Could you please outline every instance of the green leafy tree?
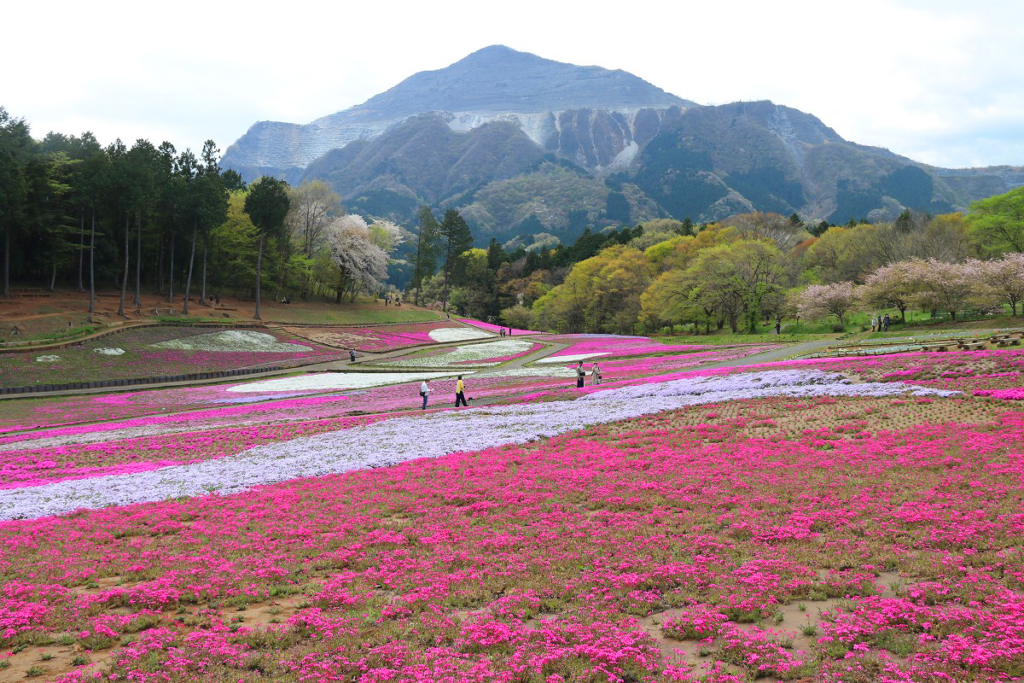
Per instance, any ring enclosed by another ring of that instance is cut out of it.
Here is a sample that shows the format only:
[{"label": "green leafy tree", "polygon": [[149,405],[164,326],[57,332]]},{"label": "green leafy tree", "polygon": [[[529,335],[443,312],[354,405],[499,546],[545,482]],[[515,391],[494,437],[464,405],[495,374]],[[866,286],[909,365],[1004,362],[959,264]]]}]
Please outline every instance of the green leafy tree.
[{"label": "green leafy tree", "polygon": [[29,127],[25,120],[12,118],[5,109],[0,108],[0,225],[4,232],[3,296],[10,297],[10,272],[12,235],[19,231],[27,208],[26,203],[28,195],[25,170],[31,156],[34,143],[30,135]]},{"label": "green leafy tree", "polygon": [[242,190],[246,190],[246,182],[238,172],[233,169],[227,169],[223,171],[222,176],[224,186],[227,191]]},{"label": "green leafy tree", "polygon": [[255,320],[261,320],[260,305],[261,275],[264,244],[268,237],[280,237],[283,233],[285,221],[290,205],[287,191],[288,185],[285,181],[266,176],[264,176],[252,183],[244,204],[244,211],[249,216],[257,230],[258,245],[256,267],[255,302]]},{"label": "green leafy tree", "polygon": [[246,191],[237,190],[229,193],[226,219],[211,231],[211,248],[210,259],[212,276],[211,281],[212,289],[218,297],[226,287],[236,290],[250,289],[255,276],[255,261],[258,239],[258,230],[244,210]]},{"label": "green leafy tree", "polygon": [[976,240],[990,251],[995,253],[1014,252],[1024,252],[1024,186],[1004,194],[991,197],[972,203],[967,218]]}]

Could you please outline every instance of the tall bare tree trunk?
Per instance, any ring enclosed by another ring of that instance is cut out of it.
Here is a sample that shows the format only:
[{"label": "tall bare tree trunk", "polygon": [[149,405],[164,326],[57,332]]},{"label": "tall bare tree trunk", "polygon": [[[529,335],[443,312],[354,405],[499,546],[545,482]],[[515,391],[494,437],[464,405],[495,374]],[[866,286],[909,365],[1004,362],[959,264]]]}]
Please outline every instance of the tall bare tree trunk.
[{"label": "tall bare tree trunk", "polygon": [[136,235],[137,247],[136,251],[137,255],[136,262],[135,293],[134,302],[137,311],[141,311],[141,256],[142,228],[141,209],[137,209],[136,217],[137,227]]},{"label": "tall bare tree trunk", "polygon": [[125,216],[124,241],[124,267],[119,304],[118,316],[122,318],[126,318],[124,311],[124,302],[126,294],[129,271],[130,243],[130,213],[126,212]]},{"label": "tall bare tree trunk", "polygon": [[92,320],[92,316],[95,312],[95,273],[94,262],[95,240],[95,209],[93,206],[92,211],[92,216],[90,240],[89,278],[90,284],[89,293],[90,291],[90,300],[89,307],[90,323]]},{"label": "tall bare tree trunk", "polygon": [[168,282],[168,302],[173,302],[174,278],[174,261],[175,233],[172,231],[170,246]]},{"label": "tall bare tree trunk", "polygon": [[194,224],[191,246],[191,250],[188,271],[188,277],[186,282],[184,298],[183,313],[184,315],[188,315],[188,308],[190,288],[194,261],[197,237],[197,226]]},{"label": "tall bare tree trunk", "polygon": [[52,265],[51,280],[49,286],[48,291],[53,292],[55,291],[55,284],[57,273],[57,255],[56,250],[53,252]]},{"label": "tall bare tree trunk", "polygon": [[201,299],[202,305],[207,305],[206,287],[207,279],[207,265],[208,243],[208,234],[204,234],[203,250],[202,276]]},{"label": "tall bare tree trunk", "polygon": [[84,207],[80,207],[80,246],[78,264],[78,279],[77,292],[84,292],[83,278],[85,242],[84,219]]},{"label": "tall bare tree trunk", "polygon": [[166,235],[161,234],[158,257],[158,292],[161,296],[165,291],[164,283],[164,247],[166,240]]},{"label": "tall bare tree trunk", "polygon": [[260,311],[260,298],[261,276],[262,255],[264,242],[264,237],[261,231],[259,241],[258,254],[256,271],[255,306],[255,314],[254,319],[261,320]]},{"label": "tall bare tree trunk", "polygon": [[4,265],[3,297],[10,297],[9,275],[10,263],[10,226],[5,227]]}]

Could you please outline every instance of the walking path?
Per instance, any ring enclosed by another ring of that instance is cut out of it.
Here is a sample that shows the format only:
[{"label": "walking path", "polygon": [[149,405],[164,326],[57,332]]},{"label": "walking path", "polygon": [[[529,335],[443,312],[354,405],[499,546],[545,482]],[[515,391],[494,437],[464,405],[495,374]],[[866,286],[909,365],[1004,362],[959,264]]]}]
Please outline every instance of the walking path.
[{"label": "walking path", "polygon": [[740,358],[702,365],[699,369],[706,369],[726,367],[735,367],[760,364],[789,359],[797,356],[801,356],[836,344],[836,339],[821,339],[787,345],[779,348]]}]

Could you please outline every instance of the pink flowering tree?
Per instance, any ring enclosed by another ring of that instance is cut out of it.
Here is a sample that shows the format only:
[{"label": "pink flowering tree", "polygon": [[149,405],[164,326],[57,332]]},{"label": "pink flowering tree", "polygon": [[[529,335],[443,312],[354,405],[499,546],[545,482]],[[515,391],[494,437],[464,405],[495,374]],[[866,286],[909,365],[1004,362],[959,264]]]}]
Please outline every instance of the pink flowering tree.
[{"label": "pink flowering tree", "polygon": [[797,296],[797,302],[799,313],[802,317],[813,319],[820,319],[831,315],[835,315],[841,325],[845,325],[845,316],[858,302],[858,288],[851,282],[846,281],[825,285],[810,285]]},{"label": "pink flowering tree", "polygon": [[994,299],[1007,303],[1012,307],[1013,317],[1017,317],[1017,305],[1024,300],[1024,253],[1008,253],[998,260],[979,262],[978,267],[980,279],[983,287]]},{"label": "pink flowering tree", "polygon": [[948,263],[933,259],[911,262],[911,275],[921,284],[917,299],[923,307],[947,311],[955,322],[957,312],[978,298],[982,291],[980,275],[982,269],[980,261],[972,260],[961,263]]},{"label": "pink flowering tree", "polygon": [[906,322],[905,313],[910,306],[920,288],[918,274],[921,268],[918,261],[902,261],[880,267],[867,276],[861,295],[863,302],[872,307],[896,308],[900,311],[902,321]]}]

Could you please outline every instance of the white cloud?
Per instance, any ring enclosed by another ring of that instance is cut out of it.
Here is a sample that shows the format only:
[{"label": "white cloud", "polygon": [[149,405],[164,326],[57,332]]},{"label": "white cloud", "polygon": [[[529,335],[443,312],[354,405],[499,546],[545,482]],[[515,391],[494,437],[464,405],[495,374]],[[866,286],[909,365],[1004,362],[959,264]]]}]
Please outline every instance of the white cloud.
[{"label": "white cloud", "polygon": [[768,99],[813,113],[849,140],[888,148],[922,161],[946,165],[1024,163],[1024,85],[1017,66],[1024,60],[1024,30],[1018,2],[992,0],[969,3],[878,0],[839,4],[798,0],[777,2],[695,3],[553,3],[522,0],[514,6],[455,0],[444,5],[411,2],[264,4],[213,3],[190,0],[169,4],[98,2],[19,3],[6,8],[5,53],[10,57],[0,75],[0,106],[28,119],[38,137],[51,129],[74,134],[91,128],[103,142],[142,137],[197,149],[210,137],[224,149],[258,119],[306,122],[362,102],[419,70],[441,68],[486,45],[499,43],[561,61],[625,69],[679,96],[705,103]]}]

